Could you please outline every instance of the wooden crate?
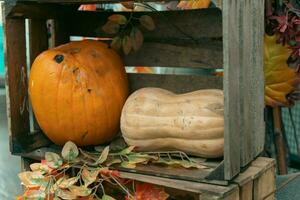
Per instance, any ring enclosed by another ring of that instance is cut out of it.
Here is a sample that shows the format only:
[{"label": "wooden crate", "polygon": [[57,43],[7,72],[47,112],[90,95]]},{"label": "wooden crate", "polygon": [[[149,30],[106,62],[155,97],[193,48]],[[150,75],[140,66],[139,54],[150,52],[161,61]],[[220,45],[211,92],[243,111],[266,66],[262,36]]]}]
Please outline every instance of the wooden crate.
[{"label": "wooden crate", "polygon": [[[208,88],[223,88],[225,96],[225,147],[224,159],[212,163],[213,168],[209,170],[203,170],[196,173],[182,171],[178,172],[156,170],[138,169],[134,173],[158,175],[162,177],[170,177],[178,179],[226,184],[262,152],[264,144],[264,91],[263,68],[264,0],[223,0],[222,11],[216,8],[188,11],[167,11],[146,13],[152,16],[156,24],[156,30],[145,33],[145,42],[138,52],[123,57],[126,66],[150,66],[199,68],[212,69],[224,67],[224,78],[215,76],[144,74],[128,74],[131,92],[146,86],[161,87],[178,93]],[[54,23],[55,45],[68,42],[71,36],[109,37],[100,28],[106,21],[111,12],[83,12],[77,11],[78,5],[82,3],[98,3],[109,2],[114,3],[122,1],[104,0],[7,0],[4,4],[4,17],[6,72],[7,104],[9,123],[10,147],[13,154],[31,158],[40,159],[45,151],[58,149],[45,136],[35,123],[32,129],[30,125],[34,120],[30,118],[31,111],[28,105],[27,80],[29,71],[27,66],[26,49],[29,48],[29,60],[31,64],[37,55],[48,47],[46,20],[53,19]],[[25,19],[28,19],[29,41],[26,45]],[[188,37],[179,30],[183,30],[188,33]],[[135,15],[145,14],[141,12]]]}]

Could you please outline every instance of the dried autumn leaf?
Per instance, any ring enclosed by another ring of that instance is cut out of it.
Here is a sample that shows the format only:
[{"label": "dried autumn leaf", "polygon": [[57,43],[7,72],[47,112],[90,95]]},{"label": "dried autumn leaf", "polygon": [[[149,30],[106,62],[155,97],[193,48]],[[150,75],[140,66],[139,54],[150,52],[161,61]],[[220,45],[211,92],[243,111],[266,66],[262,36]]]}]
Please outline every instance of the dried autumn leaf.
[{"label": "dried autumn leaf", "polygon": [[132,48],[132,44],[131,39],[129,36],[125,36],[122,41],[122,45],[124,54],[127,55],[129,54]]},{"label": "dried autumn leaf", "polygon": [[77,196],[83,196],[81,197],[89,196],[91,194],[92,190],[83,186],[70,186],[69,189],[71,192],[73,194]]},{"label": "dried autumn leaf", "polygon": [[41,173],[43,174],[47,173],[49,173],[53,170],[46,164],[40,163],[33,163],[30,165],[30,169],[33,171],[36,171]]},{"label": "dried autumn leaf", "polygon": [[58,154],[51,152],[46,152],[45,154],[45,158],[47,162],[47,164],[50,168],[55,169],[60,168],[58,167],[62,166],[63,162],[61,158]]},{"label": "dried autumn leaf", "polygon": [[131,163],[127,161],[123,161],[121,164],[121,167],[128,168],[128,169],[132,169],[136,168],[136,163]]},{"label": "dried autumn leaf", "polygon": [[96,164],[100,164],[104,163],[107,159],[109,152],[109,146],[105,147],[100,156],[96,162]]},{"label": "dried autumn leaf", "polygon": [[34,172],[26,171],[18,174],[18,176],[21,182],[21,184],[25,186],[26,187],[31,187],[40,186],[44,184],[45,182],[43,174],[37,171]]},{"label": "dried autumn leaf", "polygon": [[25,191],[21,199],[24,200],[22,199],[31,200],[43,200],[47,197],[46,196],[45,192],[35,189],[29,189]]},{"label": "dried autumn leaf", "polygon": [[105,25],[102,26],[102,30],[106,33],[111,34],[115,34],[119,31],[120,25],[115,22],[111,21],[107,21]]},{"label": "dried autumn leaf", "polygon": [[123,25],[127,23],[127,19],[124,15],[116,14],[112,14],[114,15],[109,16],[108,20],[116,23],[120,25]]},{"label": "dried autumn leaf", "polygon": [[62,150],[62,153],[61,153],[64,160],[71,161],[72,161],[79,155],[79,151],[77,147],[73,142],[69,141],[64,145],[64,146]]},{"label": "dried autumn leaf", "polygon": [[123,2],[121,3],[125,8],[133,10],[135,6],[134,3],[134,1],[130,1],[126,2]]},{"label": "dried autumn leaf", "polygon": [[114,37],[110,45],[114,50],[119,50],[122,46],[122,39],[121,38],[117,36],[118,37]]},{"label": "dried autumn leaf", "polygon": [[77,196],[70,191],[68,190],[58,190],[56,194],[57,196],[65,200],[72,200],[77,199]]},{"label": "dried autumn leaf", "polygon": [[108,195],[103,195],[101,199],[102,200],[114,200],[116,199]]},{"label": "dried autumn leaf", "polygon": [[296,90],[298,85],[300,82],[300,75],[293,69],[288,67],[287,61],[291,53],[291,51],[288,46],[284,46],[276,43],[278,36],[269,36],[265,35],[264,42],[264,62],[265,84],[265,101],[266,105],[273,107],[282,106],[288,106],[293,103],[287,99],[287,95],[291,94]]},{"label": "dried autumn leaf", "polygon": [[87,187],[94,182],[95,182],[99,173],[99,170],[95,169],[96,170],[89,170],[86,168],[85,167],[82,171],[81,175],[82,179],[84,182],[84,186]]},{"label": "dried autumn leaf", "polygon": [[177,7],[183,9],[199,9],[208,8],[211,2],[211,0],[187,0],[189,1],[185,0],[181,0],[178,4]]},{"label": "dried autumn leaf", "polygon": [[141,25],[148,30],[152,31],[153,30],[155,29],[155,24],[152,18],[153,17],[151,17],[147,15],[142,15],[139,19]]},{"label": "dried autumn leaf", "polygon": [[131,37],[133,50],[136,51],[140,49],[143,43],[144,39],[144,37],[141,31],[139,31],[141,30],[137,28],[133,28],[131,31],[130,36]]},{"label": "dried autumn leaf", "polygon": [[131,153],[135,148],[135,146],[130,146],[117,153],[119,155],[126,155]]},{"label": "dried autumn leaf", "polygon": [[61,177],[55,184],[58,188],[65,189],[66,189],[74,185],[78,180],[78,178],[76,177],[69,178],[65,176],[63,177]]},{"label": "dried autumn leaf", "polygon": [[151,184],[145,183],[141,183],[136,185],[136,190],[133,198],[131,198],[127,196],[126,199],[127,200],[166,200],[169,196],[164,190],[163,188],[158,187]]}]

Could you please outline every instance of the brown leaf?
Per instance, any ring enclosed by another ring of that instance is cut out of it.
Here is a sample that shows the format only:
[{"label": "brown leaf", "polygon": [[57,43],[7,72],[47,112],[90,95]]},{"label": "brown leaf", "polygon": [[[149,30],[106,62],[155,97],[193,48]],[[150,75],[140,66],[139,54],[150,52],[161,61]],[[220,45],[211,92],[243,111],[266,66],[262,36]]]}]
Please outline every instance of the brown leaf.
[{"label": "brown leaf", "polygon": [[141,31],[137,28],[133,28],[130,34],[130,38],[131,36],[133,50],[136,51],[140,49],[143,43],[144,39],[144,37]]},{"label": "brown leaf", "polygon": [[84,168],[82,171],[82,172],[81,176],[83,181],[84,181],[84,186],[87,187],[94,182],[95,182],[100,171],[98,170],[97,169],[92,171],[87,169],[88,168]]},{"label": "brown leaf", "polygon": [[139,20],[142,26],[146,28],[146,29],[151,31],[155,29],[155,24],[152,18],[153,17],[151,17],[147,15],[142,15]]},{"label": "brown leaf", "polygon": [[66,189],[74,185],[78,180],[78,178],[76,177],[68,178],[65,176],[61,178],[54,184],[58,187],[62,189]]},{"label": "brown leaf", "polygon": [[127,19],[124,15],[116,14],[112,14],[114,15],[109,16],[108,20],[116,23],[120,25],[123,25],[127,23]]},{"label": "brown leaf", "polygon": [[20,180],[22,185],[26,186],[24,187],[29,187],[40,186],[44,184],[45,183],[44,178],[44,177],[41,172],[35,171],[36,172],[25,171],[27,172],[22,172],[18,174]]},{"label": "brown leaf", "polygon": [[122,46],[122,39],[121,38],[117,36],[118,37],[114,37],[111,43],[111,47],[115,50],[119,50]]},{"label": "brown leaf", "polygon": [[107,21],[105,25],[103,27],[102,25],[102,30],[107,33],[110,34],[115,34],[119,31],[120,25],[115,22],[111,21]]},{"label": "brown leaf", "polygon": [[122,43],[123,49],[124,54],[127,55],[129,54],[132,48],[132,44],[131,39],[129,36],[125,36],[123,39]]}]

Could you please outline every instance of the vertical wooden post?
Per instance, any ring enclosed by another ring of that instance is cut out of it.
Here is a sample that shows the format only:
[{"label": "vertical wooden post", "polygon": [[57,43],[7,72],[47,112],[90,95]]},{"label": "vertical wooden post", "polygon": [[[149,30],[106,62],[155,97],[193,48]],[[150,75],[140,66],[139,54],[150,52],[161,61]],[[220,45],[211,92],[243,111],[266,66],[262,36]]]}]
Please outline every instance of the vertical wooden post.
[{"label": "vertical wooden post", "polygon": [[274,141],[276,153],[276,158],[278,167],[278,171],[280,175],[288,174],[287,173],[286,154],[286,145],[283,137],[281,119],[281,108],[277,107],[275,108],[273,108],[273,112],[274,128]]},{"label": "vertical wooden post", "polygon": [[228,0],[223,2],[223,29],[224,75],[225,114],[225,154],[224,158],[225,170],[225,179],[229,180],[240,172],[240,167],[246,166],[249,162],[263,150],[264,138],[264,90],[263,57],[264,12],[264,0]]},{"label": "vertical wooden post", "polygon": [[[18,153],[22,151],[22,142],[24,142],[21,138],[25,139],[28,134],[30,130],[29,121],[28,102],[27,87],[28,89],[27,81],[26,58],[26,50],[25,27],[25,19],[12,19],[4,17],[3,28],[4,26],[4,43],[5,59],[6,79],[7,101],[7,110],[9,127],[10,139],[11,142],[10,147],[11,152]],[[3,12],[5,17],[5,9]]]}]

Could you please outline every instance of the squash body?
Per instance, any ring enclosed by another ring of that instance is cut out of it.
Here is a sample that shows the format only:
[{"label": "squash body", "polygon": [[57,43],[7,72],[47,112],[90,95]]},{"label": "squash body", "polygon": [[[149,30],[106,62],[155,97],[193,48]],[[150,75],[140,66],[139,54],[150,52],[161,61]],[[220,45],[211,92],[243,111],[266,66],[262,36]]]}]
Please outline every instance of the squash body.
[{"label": "squash body", "polygon": [[201,90],[189,93],[177,95],[169,91],[157,88],[143,88],[133,93],[127,100],[123,108],[121,118],[121,128],[124,139],[128,145],[136,146],[138,150],[145,151],[168,150],[178,150],[183,151],[189,154],[209,158],[214,158],[223,156],[224,140],[224,118],[223,114],[224,103],[224,99],[222,90]]},{"label": "squash body", "polygon": [[61,145],[70,140],[80,146],[87,145],[96,145],[110,141],[119,132],[120,117],[122,108],[128,95],[128,83],[125,70],[120,58],[117,54],[104,43],[96,41],[86,40],[84,41],[72,42],[44,52],[36,58],[31,68],[29,84],[29,92],[34,113],[40,126],[46,135],[55,143]]}]

